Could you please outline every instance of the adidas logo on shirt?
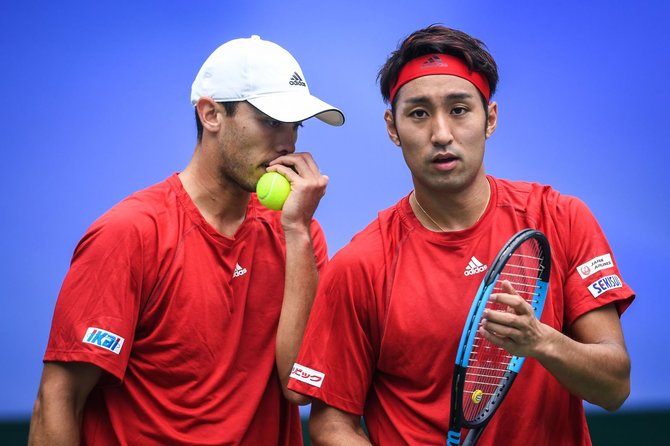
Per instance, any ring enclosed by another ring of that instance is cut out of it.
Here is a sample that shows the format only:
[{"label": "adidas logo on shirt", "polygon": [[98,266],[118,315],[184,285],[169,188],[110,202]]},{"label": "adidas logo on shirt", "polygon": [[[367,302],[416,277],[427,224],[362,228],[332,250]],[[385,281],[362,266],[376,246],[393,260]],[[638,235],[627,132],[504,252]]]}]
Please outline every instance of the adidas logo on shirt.
[{"label": "adidas logo on shirt", "polygon": [[236,265],[235,270],[233,274],[233,278],[236,278],[241,276],[247,273],[247,269],[242,267],[241,267],[239,263],[236,263]]},{"label": "adidas logo on shirt", "polygon": [[297,72],[294,72],[289,82],[290,85],[306,86],[306,84]]},{"label": "adidas logo on shirt", "polygon": [[464,274],[466,276],[474,275],[486,271],[487,265],[482,264],[476,257],[472,256],[470,262],[465,269]]}]

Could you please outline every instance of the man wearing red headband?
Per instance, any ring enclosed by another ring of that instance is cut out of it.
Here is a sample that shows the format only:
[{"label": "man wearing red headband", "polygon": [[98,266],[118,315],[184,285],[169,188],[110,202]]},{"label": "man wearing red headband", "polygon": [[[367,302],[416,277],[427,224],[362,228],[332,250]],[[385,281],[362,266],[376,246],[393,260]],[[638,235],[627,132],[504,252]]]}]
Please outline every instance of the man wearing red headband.
[{"label": "man wearing red headband", "polygon": [[[497,65],[480,41],[460,31],[433,25],[407,37],[378,73],[382,94],[391,107],[384,114],[389,137],[403,152],[415,189],[379,216],[334,257],[322,277],[300,352],[288,388],[313,397],[310,429],[314,444],[445,445],[448,430],[452,373],[461,331],[475,292],[500,247],[521,228],[537,228],[546,234],[552,247],[553,263],[548,295],[541,320],[536,319],[529,305],[513,291],[497,297],[509,305],[508,313],[492,312],[482,327],[512,354],[528,357],[516,383],[480,439],[479,446],[517,444],[518,440],[537,445],[591,445],[582,400],[613,410],[619,407],[629,395],[630,364],[619,318],[635,297],[633,291],[622,281],[608,242],[585,203],[539,184],[504,180],[486,175],[483,163],[486,141],[497,127],[498,105],[491,100],[498,80]],[[362,415],[369,434],[360,425]]]}]

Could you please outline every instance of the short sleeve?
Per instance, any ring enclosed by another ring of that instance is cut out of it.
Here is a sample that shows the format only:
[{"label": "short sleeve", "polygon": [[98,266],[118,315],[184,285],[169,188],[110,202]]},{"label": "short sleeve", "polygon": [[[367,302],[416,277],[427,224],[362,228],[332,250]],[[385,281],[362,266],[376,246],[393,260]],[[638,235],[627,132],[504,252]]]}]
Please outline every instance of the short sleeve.
[{"label": "short sleeve", "polygon": [[379,292],[375,285],[375,269],[359,258],[348,247],[338,253],[327,266],[320,283],[298,358],[292,372],[288,388],[321,400],[329,405],[350,413],[362,415],[368,390],[374,373],[377,351],[374,333],[378,331],[378,319],[375,315],[376,302]]},{"label": "short sleeve", "polygon": [[128,361],[139,312],[142,274],[142,250],[141,233],[132,222],[115,214],[108,213],[94,223],[77,245],[67,274],[62,285],[56,304],[51,330],[44,361],[87,362],[100,367],[119,379],[123,378]]},{"label": "short sleeve", "polygon": [[312,242],[316,260],[316,264],[319,271],[322,271],[328,261],[328,249],[326,239],[322,228],[316,219],[312,220],[310,231],[311,229]]},{"label": "short sleeve", "polygon": [[559,212],[567,214],[567,225],[561,230],[565,235],[562,239],[567,258],[567,267],[565,283],[566,307],[566,322],[570,325],[579,317],[587,312],[613,302],[621,315],[636,297],[633,290],[627,285],[621,275],[611,248],[600,226],[586,205],[579,199],[572,197],[562,197],[559,201]]}]

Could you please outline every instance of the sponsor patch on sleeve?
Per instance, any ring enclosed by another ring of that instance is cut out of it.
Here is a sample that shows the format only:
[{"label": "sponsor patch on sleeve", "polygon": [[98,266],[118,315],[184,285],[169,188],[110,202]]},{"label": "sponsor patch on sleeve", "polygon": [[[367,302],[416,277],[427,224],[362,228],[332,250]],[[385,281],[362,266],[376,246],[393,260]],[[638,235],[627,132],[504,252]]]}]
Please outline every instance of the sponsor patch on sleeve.
[{"label": "sponsor patch on sleeve", "polygon": [[594,298],[596,298],[605,292],[611,289],[620,288],[623,286],[620,278],[616,275],[611,275],[602,278],[595,282],[594,282],[587,287]]},{"label": "sponsor patch on sleeve", "polygon": [[322,384],[326,374],[301,365],[296,362],[293,367],[291,372],[290,377],[315,387],[320,388]]},{"label": "sponsor patch on sleeve", "polygon": [[111,332],[95,327],[89,327],[82,341],[87,344],[91,344],[112,352],[119,355],[125,339]]},{"label": "sponsor patch on sleeve", "polygon": [[582,279],[584,279],[590,276],[598,271],[610,268],[614,266],[610,253],[608,253],[603,255],[596,257],[581,265],[577,267],[577,270],[580,275]]}]

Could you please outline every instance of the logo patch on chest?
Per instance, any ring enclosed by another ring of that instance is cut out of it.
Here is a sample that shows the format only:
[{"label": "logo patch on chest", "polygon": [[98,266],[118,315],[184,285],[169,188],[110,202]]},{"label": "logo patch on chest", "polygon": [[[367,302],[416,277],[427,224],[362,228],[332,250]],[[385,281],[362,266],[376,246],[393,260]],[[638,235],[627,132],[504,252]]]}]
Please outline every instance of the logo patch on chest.
[{"label": "logo patch on chest", "polygon": [[241,276],[247,273],[248,272],[246,268],[244,268],[238,263],[236,263],[236,265],[235,270],[233,274],[233,278],[236,278]]},{"label": "logo patch on chest", "polygon": [[465,269],[464,275],[467,276],[478,274],[487,270],[487,265],[483,264],[474,256],[472,256],[471,259]]}]

